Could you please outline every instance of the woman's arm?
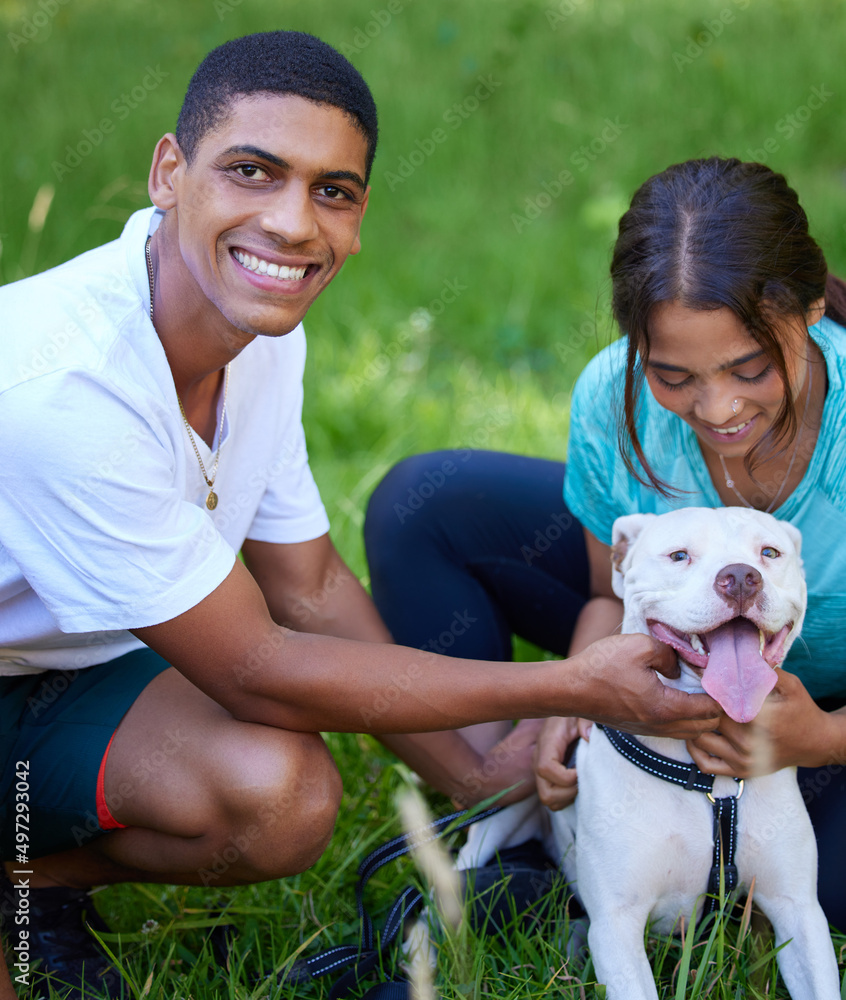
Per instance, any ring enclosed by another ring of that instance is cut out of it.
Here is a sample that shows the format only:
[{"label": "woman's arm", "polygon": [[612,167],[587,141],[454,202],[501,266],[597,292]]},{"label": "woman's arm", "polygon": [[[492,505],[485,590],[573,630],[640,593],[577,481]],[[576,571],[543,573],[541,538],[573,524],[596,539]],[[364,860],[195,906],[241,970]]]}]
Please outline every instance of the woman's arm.
[{"label": "woman's arm", "polygon": [[[502,805],[518,801],[530,794],[535,787],[532,769],[533,751],[543,720],[525,719],[513,726],[507,721],[501,726],[488,724],[444,732],[403,735],[380,735],[380,741],[413,768],[429,785],[450,797],[457,808],[469,807],[505,789],[512,789],[496,803]],[[483,728],[490,732],[484,742],[477,738]]]}]

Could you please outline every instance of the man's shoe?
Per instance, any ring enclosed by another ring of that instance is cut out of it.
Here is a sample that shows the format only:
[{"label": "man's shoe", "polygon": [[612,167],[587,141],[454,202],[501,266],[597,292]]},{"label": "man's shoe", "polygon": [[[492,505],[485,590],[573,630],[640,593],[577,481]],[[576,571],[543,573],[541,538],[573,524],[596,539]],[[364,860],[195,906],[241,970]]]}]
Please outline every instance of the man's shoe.
[{"label": "man's shoe", "polygon": [[35,966],[32,977],[33,997],[48,997],[51,989],[65,1000],[93,1000],[104,997],[119,998],[123,996],[122,978],[86,928],[90,927],[99,932],[108,932],[109,928],[97,912],[87,890],[57,887],[29,889],[27,914],[30,922],[19,929],[9,917],[18,909],[18,900],[10,883],[0,886],[0,910],[4,917],[4,933],[11,947],[18,943],[20,929],[28,931],[27,943],[31,967]]}]

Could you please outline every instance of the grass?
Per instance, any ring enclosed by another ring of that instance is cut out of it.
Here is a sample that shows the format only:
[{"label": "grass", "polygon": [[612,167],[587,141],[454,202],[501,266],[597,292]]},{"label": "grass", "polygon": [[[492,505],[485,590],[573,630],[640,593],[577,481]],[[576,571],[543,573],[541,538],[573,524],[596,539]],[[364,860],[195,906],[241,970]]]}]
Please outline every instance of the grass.
[{"label": "grass", "polygon": [[[60,4],[0,0],[4,50],[0,74],[6,132],[0,168],[0,282],[15,281],[116,236],[130,212],[146,204],[146,175],[153,142],[173,125],[190,73],[208,49],[235,35],[284,26],[313,32],[348,52],[371,84],[380,107],[382,135],[364,233],[364,249],[310,312],[305,418],[312,464],[333,524],[333,539],[357,574],[368,579],[359,532],[368,494],[393,461],[420,450],[469,444],[557,458],[565,455],[570,387],[587,359],[614,336],[607,315],[607,267],[617,219],[638,184],[673,161],[716,153],[762,159],[785,172],[799,192],[833,270],[846,274],[846,200],[844,196],[846,66],[842,58],[843,7],[835,0],[701,0],[696,5],[654,0],[629,5],[620,0],[398,0],[390,17],[384,0],[186,0],[178,5],[132,0],[69,0]],[[297,952],[355,939],[354,869],[368,849],[397,830],[395,797],[408,777],[385,750],[365,736],[328,737],[345,779],[346,795],[333,844],[313,870],[282,882],[231,890],[125,886],[104,890],[97,905],[121,936],[120,951],[133,996],[196,998],[294,996],[252,980]],[[470,970],[440,969],[443,996],[594,996],[590,971],[561,958],[556,927],[548,924],[509,942],[472,941]],[[759,950],[730,923],[712,944],[654,940],[649,947],[664,997],[784,997],[767,944]],[[207,941],[210,910],[221,907],[239,931],[231,970],[215,970]],[[408,867],[373,880],[375,905],[388,902]],[[482,77],[489,94],[475,109],[471,99]],[[438,127],[448,137],[427,150]],[[573,179],[555,188],[566,170]]]},{"label": "grass", "polygon": [[[342,823],[327,853],[309,873],[277,883],[216,891],[136,885],[106,891],[106,910],[116,925],[129,930],[119,935],[132,996],[295,1000],[328,998],[332,982],[318,981],[311,987],[287,987],[255,979],[259,973],[280,973],[299,956],[358,939],[359,928],[352,887],[356,865],[369,851],[400,830],[395,816],[397,799],[407,788],[408,772],[385,759],[377,766],[379,751],[366,737],[335,737],[335,749],[351,770],[357,793],[348,795]],[[447,1000],[492,996],[502,1000],[538,998],[554,995],[573,1000],[605,996],[596,986],[592,965],[582,957],[568,958],[562,947],[568,932],[561,893],[561,908],[525,926],[516,920],[504,936],[480,937],[466,924],[445,936],[440,952],[436,995]],[[769,1000],[788,996],[778,978],[770,926],[747,905],[739,915],[717,919],[700,935],[687,930],[681,939],[647,934],[646,943],[662,1000],[697,1000],[703,998]],[[381,927],[388,907],[403,886],[416,877],[411,862],[407,858],[383,869],[372,880],[365,900]],[[208,937],[215,920],[208,915],[212,908],[223,907],[223,919],[239,928],[228,971],[217,966]],[[837,937],[834,945],[842,953],[846,939]],[[116,948],[117,934],[106,943]],[[368,762],[369,774],[357,773]]]}]

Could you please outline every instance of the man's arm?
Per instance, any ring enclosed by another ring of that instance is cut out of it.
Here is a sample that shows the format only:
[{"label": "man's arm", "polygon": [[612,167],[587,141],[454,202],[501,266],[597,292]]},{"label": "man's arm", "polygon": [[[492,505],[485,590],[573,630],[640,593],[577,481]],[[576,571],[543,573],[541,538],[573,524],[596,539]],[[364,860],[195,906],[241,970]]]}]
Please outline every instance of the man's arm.
[{"label": "man's arm", "polygon": [[[296,630],[390,644],[393,640],[371,599],[337,551],[327,534],[313,541],[283,545],[247,540],[242,549],[244,561],[263,593],[273,620]],[[463,805],[479,801],[526,778],[531,772],[532,745],[539,723],[532,728],[526,723],[511,732],[486,755],[478,751],[462,732],[453,730],[415,734],[380,734],[379,740],[434,788]],[[533,777],[503,799],[503,803],[523,797],[534,788]]]},{"label": "man's arm", "polygon": [[667,648],[645,636],[614,637],[567,661],[525,664],[516,672],[511,664],[455,659],[397,646],[296,633],[273,622],[262,592],[246,568],[238,560],[225,581],[195,607],[172,620],[132,631],[236,718],[296,731],[362,731],[376,733],[405,733],[452,729],[484,721],[506,718],[574,714],[605,721],[624,729],[692,737],[713,726],[716,710],[707,695],[686,695],[662,686],[653,669],[673,670],[676,661]]},{"label": "man's arm", "polygon": [[339,554],[327,534],[310,541],[292,544],[279,544],[246,540],[241,548],[244,562],[261,590],[273,622],[298,631],[375,642],[392,642],[391,637],[371,599]]}]

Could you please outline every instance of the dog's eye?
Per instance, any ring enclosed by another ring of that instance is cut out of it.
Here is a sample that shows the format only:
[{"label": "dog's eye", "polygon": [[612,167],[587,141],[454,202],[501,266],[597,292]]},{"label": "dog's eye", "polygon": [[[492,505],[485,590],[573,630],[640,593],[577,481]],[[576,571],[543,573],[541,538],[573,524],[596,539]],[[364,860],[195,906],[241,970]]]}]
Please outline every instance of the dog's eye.
[{"label": "dog's eye", "polygon": [[689,553],[685,550],[678,550],[670,553],[669,557],[672,561],[677,562],[686,561],[689,557]]},{"label": "dog's eye", "polygon": [[780,557],[781,553],[773,547],[767,546],[762,549],[762,556],[769,559],[774,559]]}]

